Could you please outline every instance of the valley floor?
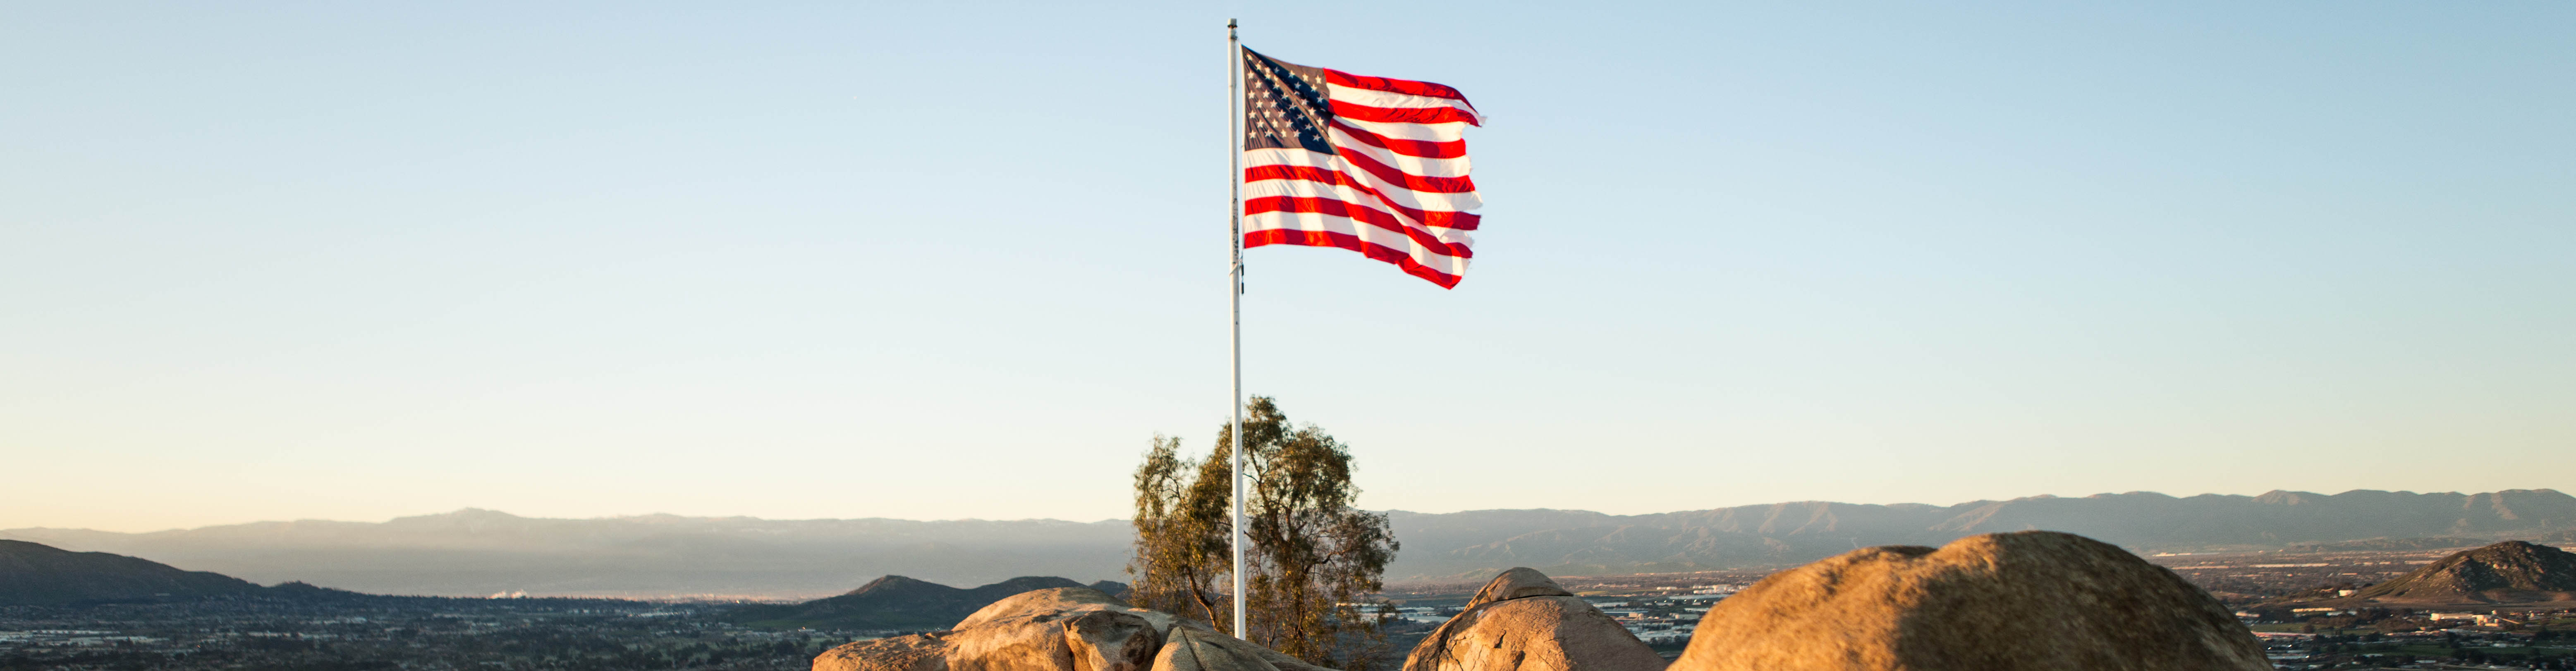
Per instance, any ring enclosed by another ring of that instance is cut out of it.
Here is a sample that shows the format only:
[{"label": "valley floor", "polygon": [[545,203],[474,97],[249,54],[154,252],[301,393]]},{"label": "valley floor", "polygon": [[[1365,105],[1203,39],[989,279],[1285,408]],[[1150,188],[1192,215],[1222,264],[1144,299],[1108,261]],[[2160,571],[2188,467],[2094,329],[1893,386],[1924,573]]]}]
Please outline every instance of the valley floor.
[{"label": "valley floor", "polygon": [[0,608],[0,670],[126,670],[270,669],[286,671],[357,671],[373,669],[480,669],[598,671],[634,669],[802,670],[820,650],[861,635],[857,632],[759,631],[722,623],[711,617],[725,605],[565,599],[410,599],[397,597],[317,603],[246,599],[154,604]]}]

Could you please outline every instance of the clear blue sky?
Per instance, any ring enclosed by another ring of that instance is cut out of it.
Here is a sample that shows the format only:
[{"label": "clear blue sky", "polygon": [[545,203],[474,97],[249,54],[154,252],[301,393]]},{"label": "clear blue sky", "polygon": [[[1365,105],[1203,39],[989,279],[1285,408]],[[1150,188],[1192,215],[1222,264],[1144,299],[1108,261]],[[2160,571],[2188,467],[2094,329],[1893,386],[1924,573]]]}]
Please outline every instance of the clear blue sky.
[{"label": "clear blue sky", "polygon": [[1457,85],[1492,119],[1468,138],[1487,203],[1477,264],[1454,292],[1336,249],[1253,249],[1246,312],[1248,386],[1352,444],[1370,508],[1559,507],[1635,513],[1802,499],[1938,503],[2050,493],[2576,487],[2576,5],[2564,3],[1798,3],[1669,5],[1220,3],[1161,5],[755,3],[15,3],[0,8],[0,524],[142,530],[266,519],[374,519],[476,506],[524,514],[1099,519],[1126,515],[1126,474],[1158,430],[1202,451],[1224,416],[1225,18],[1243,18],[1248,45],[1293,62]]}]

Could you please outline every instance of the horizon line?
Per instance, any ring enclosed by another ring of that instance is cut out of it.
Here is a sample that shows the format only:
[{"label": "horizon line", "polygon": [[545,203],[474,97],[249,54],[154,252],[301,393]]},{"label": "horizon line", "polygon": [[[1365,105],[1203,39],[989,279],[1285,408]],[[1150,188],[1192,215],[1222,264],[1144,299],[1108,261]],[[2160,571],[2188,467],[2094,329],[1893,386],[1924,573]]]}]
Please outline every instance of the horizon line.
[{"label": "horizon line", "polygon": [[[396,516],[380,521],[341,520],[318,518],[299,518],[287,520],[257,520],[141,531],[113,531],[82,527],[29,526],[5,528],[0,531],[44,530],[73,531],[135,535],[191,531],[234,526],[312,522],[378,525],[409,519],[430,518],[475,513],[492,513],[516,519],[574,521],[609,521],[659,517],[699,520],[745,519],[778,522],[829,522],[876,521],[909,522],[928,524],[974,522],[1052,522],[1081,525],[1129,522],[1128,518],[1108,518],[1089,522],[1056,518],[985,519],[981,518],[918,519],[878,517],[767,518],[748,515],[686,515],[664,512],[586,517],[533,517],[492,509],[469,506],[448,511]],[[1629,514],[1618,514],[1571,508],[1489,508],[1430,513],[1392,508],[1374,511],[1381,514],[1448,515],[1483,512],[1528,511],[1583,512],[1613,517],[1640,517],[1753,507],[1770,507],[1804,504],[1830,504],[1885,507],[1912,506],[1951,508],[1968,505],[2056,499],[2086,499],[2147,494],[2176,499],[2187,499],[2211,496],[2257,498],[2273,494],[2309,494],[2329,497],[2360,493],[2473,496],[2513,493],[2539,493],[2566,494],[2547,487],[2501,489],[2479,492],[2350,489],[2331,494],[2294,490],[2274,489],[2253,495],[2206,492],[2187,496],[2178,496],[2151,491],[2104,492],[2081,496],[2039,494],[2006,499],[1978,499],[1943,505],[1914,502],[1878,503],[1857,503],[1811,499]]]}]

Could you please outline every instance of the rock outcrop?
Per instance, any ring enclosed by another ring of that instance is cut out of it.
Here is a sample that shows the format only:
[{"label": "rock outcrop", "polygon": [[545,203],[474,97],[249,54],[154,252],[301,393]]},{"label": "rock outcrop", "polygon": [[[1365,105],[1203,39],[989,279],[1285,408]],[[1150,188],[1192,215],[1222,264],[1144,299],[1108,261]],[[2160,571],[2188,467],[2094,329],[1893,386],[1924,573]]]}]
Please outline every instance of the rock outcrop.
[{"label": "rock outcrop", "polygon": [[1035,590],[1004,598],[974,612],[945,631],[856,642],[832,648],[814,659],[813,671],[1332,671],[1215,631],[1206,624],[1166,612],[1134,607],[1099,590],[1076,587]]},{"label": "rock outcrop", "polygon": [[811,668],[815,671],[947,671],[947,635],[954,632],[938,632],[927,634],[901,636],[849,643],[829,649],[815,658]]},{"label": "rock outcrop", "polygon": [[1178,627],[1153,662],[1150,671],[1335,671],[1326,667],[1316,666],[1264,647],[1208,629],[1193,627]]},{"label": "rock outcrop", "polygon": [[1130,606],[1097,590],[1081,587],[1040,589],[1011,596],[983,607],[947,631],[862,641],[835,647],[814,658],[814,671],[1146,671],[1172,627],[1206,626],[1170,614]]},{"label": "rock outcrop", "polygon": [[1175,633],[1159,653],[1150,668],[1154,671],[1260,671],[1269,665],[1260,655],[1243,649],[1239,646],[1227,645],[1227,641],[1242,642],[1225,635],[1184,630]]},{"label": "rock outcrop", "polygon": [[1168,614],[1129,606],[1104,593],[1088,588],[1056,588],[1023,593],[991,604],[964,619],[947,637],[949,671],[1143,671],[1149,667],[1167,632],[1179,619]]},{"label": "rock outcrop", "polygon": [[1459,615],[1442,624],[1411,652],[1402,669],[1406,671],[1659,671],[1667,663],[1621,624],[1532,568],[1515,568],[1503,572],[1478,591]]},{"label": "rock outcrop", "polygon": [[1671,671],[1856,671],[1861,670],[2090,671],[2263,671],[2271,668],[2257,639],[2212,597],[2169,572],[2114,546],[2071,534],[2028,531],[1967,537],[1939,548],[1895,546],[1861,549],[1773,575],[1711,608]]},{"label": "rock outcrop", "polygon": [[1574,596],[1571,592],[1564,589],[1543,573],[1532,568],[1520,567],[1507,570],[1499,574],[1473,596],[1465,607],[1469,608],[1487,603],[1533,596]]}]

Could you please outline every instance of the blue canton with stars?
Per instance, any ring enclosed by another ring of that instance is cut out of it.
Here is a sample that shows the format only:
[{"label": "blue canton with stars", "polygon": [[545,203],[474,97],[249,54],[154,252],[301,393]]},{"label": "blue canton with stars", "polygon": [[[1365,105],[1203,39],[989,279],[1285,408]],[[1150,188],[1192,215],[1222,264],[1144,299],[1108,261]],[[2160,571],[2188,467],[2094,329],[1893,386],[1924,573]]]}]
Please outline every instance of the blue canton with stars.
[{"label": "blue canton with stars", "polygon": [[1243,49],[1246,93],[1244,150],[1294,147],[1327,154],[1336,153],[1325,134],[1333,118],[1324,71],[1320,68],[1289,64]]}]

